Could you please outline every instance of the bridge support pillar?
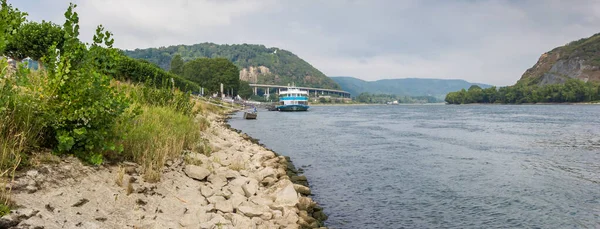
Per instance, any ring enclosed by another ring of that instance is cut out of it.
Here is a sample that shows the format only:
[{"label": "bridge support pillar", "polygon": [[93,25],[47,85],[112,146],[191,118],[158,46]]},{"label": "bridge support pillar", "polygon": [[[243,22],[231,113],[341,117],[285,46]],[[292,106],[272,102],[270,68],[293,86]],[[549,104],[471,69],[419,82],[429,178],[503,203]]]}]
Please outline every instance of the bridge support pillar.
[{"label": "bridge support pillar", "polygon": [[254,87],[253,89],[254,95],[257,95],[257,87]]}]

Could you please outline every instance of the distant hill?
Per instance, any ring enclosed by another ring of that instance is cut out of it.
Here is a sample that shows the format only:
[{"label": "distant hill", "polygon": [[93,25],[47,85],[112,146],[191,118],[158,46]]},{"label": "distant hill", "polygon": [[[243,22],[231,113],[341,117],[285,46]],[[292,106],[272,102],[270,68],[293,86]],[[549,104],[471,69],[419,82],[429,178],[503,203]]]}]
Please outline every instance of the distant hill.
[{"label": "distant hill", "polygon": [[407,78],[401,79],[388,79],[373,81],[366,81],[352,77],[339,76],[341,77],[329,77],[341,86],[343,90],[350,92],[353,96],[357,96],[361,93],[365,92],[377,94],[389,94],[411,96],[433,96],[439,98],[443,98],[447,93],[463,89],[467,89],[472,85],[477,85],[483,88],[489,88],[491,85],[475,83],[470,83],[464,80],[434,79]]},{"label": "distant hill", "polygon": [[258,83],[282,85],[286,85],[289,83],[294,83],[299,86],[333,89],[341,89],[339,85],[308,63],[291,52],[277,48],[268,48],[263,45],[237,44],[231,45],[222,45],[211,43],[203,43],[192,45],[179,45],[166,47],[142,49],[128,50],[124,51],[126,55],[135,58],[144,59],[156,64],[167,71],[170,66],[170,62],[173,56],[180,54],[185,61],[205,57],[211,58],[220,57],[226,58],[233,62],[240,70],[240,79],[246,81],[253,83]]},{"label": "distant hill", "polygon": [[579,79],[588,82],[600,82],[600,34],[596,34],[590,37],[571,42],[564,46],[558,47],[541,55],[537,63],[531,68],[526,70],[517,84],[532,85],[543,85],[563,83],[570,79]]}]

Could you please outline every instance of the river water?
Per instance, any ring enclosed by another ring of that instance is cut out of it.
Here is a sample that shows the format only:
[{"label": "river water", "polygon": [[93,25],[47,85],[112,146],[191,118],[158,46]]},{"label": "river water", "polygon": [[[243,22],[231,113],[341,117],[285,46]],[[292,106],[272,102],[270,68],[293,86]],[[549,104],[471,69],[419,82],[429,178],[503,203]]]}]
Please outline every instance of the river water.
[{"label": "river water", "polygon": [[240,112],[230,120],[231,126],[249,134],[280,154],[290,156],[297,168],[303,167],[316,201],[324,208],[329,217],[325,224],[331,228],[600,228],[600,106],[586,105],[447,106],[443,105],[312,107],[308,112],[289,113],[261,111],[257,120],[243,120]]}]

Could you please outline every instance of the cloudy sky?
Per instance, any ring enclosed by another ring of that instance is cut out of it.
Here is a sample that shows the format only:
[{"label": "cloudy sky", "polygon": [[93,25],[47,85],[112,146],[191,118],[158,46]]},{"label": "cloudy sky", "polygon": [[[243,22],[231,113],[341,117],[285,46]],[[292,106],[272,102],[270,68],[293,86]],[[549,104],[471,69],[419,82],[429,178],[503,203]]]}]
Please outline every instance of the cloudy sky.
[{"label": "cloudy sky", "polygon": [[[600,1],[594,0],[386,0],[154,0],[73,0],[78,6],[82,30],[82,40],[90,41],[96,25],[102,24],[115,34],[115,44],[118,48],[129,49],[209,42],[221,44],[250,43],[282,48],[293,52],[329,76],[352,76],[366,80],[374,80],[388,78],[431,78],[464,79],[469,81],[499,85],[512,85],[518,80],[523,72],[534,64],[541,54],[557,46],[600,32]],[[63,14],[69,2],[64,0],[9,0],[13,5],[30,14],[29,19],[34,21],[49,20],[60,24],[64,21]]]}]

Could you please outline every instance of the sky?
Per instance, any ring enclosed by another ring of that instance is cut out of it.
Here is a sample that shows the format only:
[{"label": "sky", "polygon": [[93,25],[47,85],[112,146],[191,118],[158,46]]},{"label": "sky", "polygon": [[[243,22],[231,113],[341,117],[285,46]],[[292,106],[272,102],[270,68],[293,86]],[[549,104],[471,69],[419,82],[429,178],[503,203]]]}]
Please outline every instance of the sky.
[{"label": "sky", "polygon": [[514,84],[526,70],[535,64],[541,54],[571,41],[590,36],[600,31],[600,1],[593,0],[319,0],[73,0],[7,0],[14,6],[29,13],[28,19],[34,21],[48,20],[61,25],[64,21],[64,12],[71,1],[78,5],[76,11],[80,14],[81,39],[87,42],[91,40],[97,25],[101,24],[115,35],[115,48],[130,49],[210,42],[221,44],[257,44],[289,50],[329,76],[351,76],[365,80],[372,80],[396,78],[427,78],[458,79],[501,86]]}]

